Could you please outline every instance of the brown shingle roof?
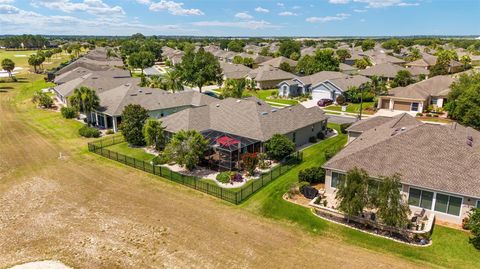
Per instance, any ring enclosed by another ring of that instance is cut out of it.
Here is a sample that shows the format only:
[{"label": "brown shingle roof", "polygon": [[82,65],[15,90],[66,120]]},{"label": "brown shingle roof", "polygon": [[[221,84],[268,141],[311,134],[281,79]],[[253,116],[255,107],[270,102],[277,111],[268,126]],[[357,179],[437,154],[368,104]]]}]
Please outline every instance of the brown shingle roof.
[{"label": "brown shingle roof", "polygon": [[444,75],[446,76],[436,76],[404,87],[400,87],[394,88],[389,90],[389,95],[400,98],[404,98],[422,100],[426,100],[430,96],[447,96],[450,90],[450,85],[456,80],[451,76]]},{"label": "brown shingle roof", "polygon": [[275,68],[269,65],[265,65],[257,68],[249,72],[248,76],[258,82],[265,81],[287,80],[292,78],[296,76],[291,73],[287,72],[277,68]]},{"label": "brown shingle roof", "polygon": [[[388,122],[366,131],[325,164],[324,168],[342,171],[347,171],[355,167],[365,169],[371,176],[376,177],[390,176],[396,173],[401,174],[402,182],[405,184],[457,194],[480,198],[480,131],[458,125],[449,126],[428,124],[412,121],[413,117],[403,114],[401,120],[397,117]],[[468,137],[473,138],[473,145],[469,146],[467,142]]]}]

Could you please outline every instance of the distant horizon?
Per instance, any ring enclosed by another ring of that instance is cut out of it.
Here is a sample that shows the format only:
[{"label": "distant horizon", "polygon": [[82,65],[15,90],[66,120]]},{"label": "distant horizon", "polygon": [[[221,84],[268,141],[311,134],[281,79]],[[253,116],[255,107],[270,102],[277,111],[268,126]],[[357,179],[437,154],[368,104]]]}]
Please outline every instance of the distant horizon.
[{"label": "distant horizon", "polygon": [[325,0],[321,1],[307,0],[303,1],[285,0],[244,1],[221,0],[195,1],[191,0],[0,0],[0,22],[2,34],[15,34],[26,33],[46,35],[111,36],[128,36],[140,32],[147,36],[156,35],[166,36],[235,37],[374,37],[410,36],[471,36],[480,35],[479,28],[480,1],[462,0]]}]

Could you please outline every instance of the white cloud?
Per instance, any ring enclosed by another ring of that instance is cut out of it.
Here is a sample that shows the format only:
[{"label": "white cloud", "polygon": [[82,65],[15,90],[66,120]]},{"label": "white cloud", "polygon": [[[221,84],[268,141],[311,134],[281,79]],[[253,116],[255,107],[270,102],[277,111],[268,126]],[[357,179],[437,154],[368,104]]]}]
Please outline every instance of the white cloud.
[{"label": "white cloud", "polygon": [[236,13],[235,16],[235,17],[240,19],[247,20],[253,19],[253,16],[252,16],[246,12],[238,12],[240,13]]},{"label": "white cloud", "polygon": [[198,32],[190,26],[186,28],[179,25],[147,25],[139,23],[133,23],[129,21],[125,21],[125,17],[98,17],[94,20],[90,19],[83,19],[72,16],[52,16],[44,15],[31,11],[23,10],[11,5],[0,5],[0,25],[2,25],[2,33],[9,34],[27,33],[38,34],[64,34],[89,35],[93,34],[102,35],[130,35],[134,33],[141,32],[152,34],[158,34],[159,32],[172,34],[185,33],[192,34]]},{"label": "white cloud", "polygon": [[296,5],[291,8],[295,10],[297,9],[301,9],[301,6]]},{"label": "white cloud", "polygon": [[355,2],[368,4],[367,5],[368,8],[383,8],[393,6],[417,6],[420,4],[418,3],[410,2],[406,2],[402,0],[352,0]]},{"label": "white cloud", "polygon": [[107,4],[101,0],[84,0],[81,2],[72,2],[69,0],[33,0],[32,4],[45,7],[50,9],[59,10],[67,13],[78,12],[85,12],[90,14],[99,15],[124,15],[125,13],[122,7],[118,6],[111,6]]},{"label": "white cloud", "polygon": [[329,3],[334,4],[346,4],[350,2],[350,0],[329,0]]},{"label": "white cloud", "polygon": [[255,8],[255,11],[261,13],[269,13],[269,10],[265,8],[258,6],[260,7]]},{"label": "white cloud", "polygon": [[167,10],[170,14],[175,15],[192,15],[197,16],[204,15],[204,11],[203,13],[200,9],[187,9],[183,8],[184,3],[172,1],[164,0],[159,1],[161,2],[153,2],[149,0],[137,0],[137,2],[147,5],[149,5],[149,10],[154,11],[162,11]]},{"label": "white cloud", "polygon": [[365,9],[354,9],[354,12],[359,13],[364,13],[368,11]]},{"label": "white cloud", "polygon": [[285,3],[280,2],[279,3],[278,1],[277,6],[282,7],[286,6],[283,4]]},{"label": "white cloud", "polygon": [[297,16],[297,14],[289,11],[286,11],[278,13],[279,16]]},{"label": "white cloud", "polygon": [[347,4],[351,2],[354,2],[367,4],[368,9],[369,8],[381,8],[393,6],[399,6],[403,7],[410,6],[417,6],[420,4],[416,2],[404,2],[404,0],[329,0],[329,3],[334,4]]},{"label": "white cloud", "polygon": [[249,20],[251,21],[204,21],[194,22],[191,24],[195,26],[210,27],[228,27],[243,28],[255,30],[259,29],[274,28],[278,28],[278,26],[273,25],[269,22],[263,20],[259,21],[253,20]]},{"label": "white cloud", "polygon": [[13,0],[0,0],[0,4],[7,4],[12,3],[15,1]]},{"label": "white cloud", "polygon": [[308,22],[314,23],[316,22],[320,22],[322,23],[332,21],[341,21],[346,19],[351,15],[349,14],[344,13],[340,13],[333,16],[315,17],[310,17],[305,20]]}]

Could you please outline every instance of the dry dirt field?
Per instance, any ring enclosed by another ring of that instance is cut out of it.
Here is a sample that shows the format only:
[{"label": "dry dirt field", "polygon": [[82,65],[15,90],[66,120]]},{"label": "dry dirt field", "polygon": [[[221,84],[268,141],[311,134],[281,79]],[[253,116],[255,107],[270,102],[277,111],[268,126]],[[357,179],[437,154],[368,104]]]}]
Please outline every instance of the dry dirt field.
[{"label": "dry dirt field", "polygon": [[305,268],[309,267],[350,268],[407,268],[419,266],[394,256],[377,253],[334,240],[311,236],[286,224],[263,218],[198,192],[157,179],[139,171],[108,161],[86,152],[85,140],[65,141],[41,131],[26,120],[23,110],[11,101],[16,92],[0,92],[0,268],[6,268],[21,263],[44,260],[58,260],[74,268]]}]

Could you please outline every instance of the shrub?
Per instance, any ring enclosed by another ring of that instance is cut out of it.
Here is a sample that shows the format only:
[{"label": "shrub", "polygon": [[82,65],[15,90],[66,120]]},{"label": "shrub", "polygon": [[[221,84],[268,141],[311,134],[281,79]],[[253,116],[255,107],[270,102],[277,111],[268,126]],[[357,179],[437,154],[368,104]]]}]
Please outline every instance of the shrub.
[{"label": "shrub", "polygon": [[100,132],[98,129],[91,127],[85,125],[79,129],[79,134],[84,137],[89,138],[96,138],[100,137]]},{"label": "shrub", "polygon": [[317,138],[321,140],[325,139],[325,135],[322,131],[317,134]]},{"label": "shrub", "polygon": [[167,155],[166,156],[163,152],[153,158],[152,161],[153,164],[155,165],[159,165],[168,163],[170,160]]},{"label": "shrub", "polygon": [[317,142],[317,138],[315,136],[311,136],[309,139],[309,142],[312,143],[316,143]]},{"label": "shrub", "polygon": [[309,182],[310,184],[317,183],[324,183],[325,181],[325,172],[323,168],[319,167],[309,167],[311,168],[307,168],[300,171],[298,177],[299,182]]},{"label": "shrub", "polygon": [[439,117],[439,115],[438,114],[434,114],[433,117]]},{"label": "shrub", "polygon": [[331,149],[327,149],[324,153],[325,159],[328,160],[332,158],[336,153],[336,149],[330,148]]},{"label": "shrub", "polygon": [[298,189],[301,193],[303,189],[304,188],[307,186],[310,186],[310,183],[309,182],[301,181],[303,182],[299,182]]},{"label": "shrub", "polygon": [[267,160],[266,162],[267,156],[267,154],[263,153],[259,153],[257,154],[258,160],[258,166],[260,169],[264,169],[268,168],[268,165],[269,167]]},{"label": "shrub", "polygon": [[291,198],[296,195],[299,195],[300,193],[298,186],[298,183],[293,183],[295,184],[292,184],[287,193],[288,197]]},{"label": "shrub", "polygon": [[342,134],[346,134],[347,131],[345,130],[352,124],[350,123],[342,123],[344,124],[340,124],[340,130]]},{"label": "shrub", "polygon": [[432,114],[426,114],[427,117],[432,117]]},{"label": "shrub", "polygon": [[49,108],[53,107],[54,101],[53,103],[53,99],[48,95],[48,93],[40,91],[37,91],[34,95],[31,101],[41,107],[45,108]]},{"label": "shrub", "polygon": [[468,217],[469,218],[467,228],[472,231],[471,232],[472,236],[469,240],[469,241],[475,248],[480,250],[480,208],[474,208],[469,212]]},{"label": "shrub", "polygon": [[216,177],[216,180],[222,183],[226,183],[224,184],[230,183],[231,177],[231,173],[230,171],[220,172]]},{"label": "shrub", "polygon": [[295,145],[289,138],[284,135],[279,134],[275,134],[266,144],[266,150],[268,155],[273,159],[279,161],[286,157],[295,151]]},{"label": "shrub", "polygon": [[231,181],[236,182],[243,182],[243,178],[241,174],[236,172],[232,172],[230,177]]},{"label": "shrub", "polygon": [[342,105],[346,104],[345,103],[345,97],[342,95],[338,95],[340,96],[337,96],[336,100],[337,104]]},{"label": "shrub", "polygon": [[416,114],[417,117],[422,117],[423,115],[423,113],[419,113],[421,112],[417,113]]},{"label": "shrub", "polygon": [[259,161],[258,157],[256,153],[247,153],[242,156],[242,160],[244,168],[248,173],[249,175],[253,175],[255,170],[257,166]]},{"label": "shrub", "polygon": [[108,135],[114,134],[114,131],[112,129],[108,129],[106,132],[107,136]]},{"label": "shrub", "polygon": [[61,109],[61,113],[64,118],[69,119],[75,118],[77,115],[77,111],[72,107],[62,107]]}]

